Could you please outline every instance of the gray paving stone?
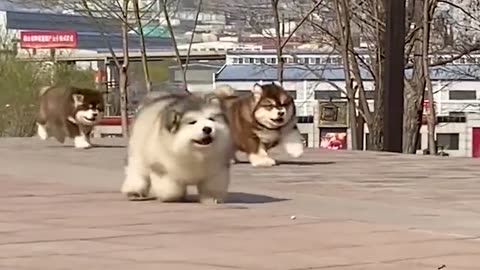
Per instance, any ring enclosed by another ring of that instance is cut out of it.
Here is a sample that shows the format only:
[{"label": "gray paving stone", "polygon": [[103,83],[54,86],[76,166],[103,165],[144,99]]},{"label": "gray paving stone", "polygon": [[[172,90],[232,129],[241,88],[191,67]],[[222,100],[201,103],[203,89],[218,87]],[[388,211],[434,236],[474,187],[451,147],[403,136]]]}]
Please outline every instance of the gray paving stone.
[{"label": "gray paving stone", "polygon": [[235,165],[232,170],[232,185],[228,203],[217,206],[207,206],[196,203],[164,204],[157,201],[129,202],[118,192],[122,181],[125,152],[123,140],[104,139],[93,141],[101,146],[88,150],[75,150],[70,145],[62,146],[53,141],[42,142],[35,138],[0,139],[0,181],[3,191],[0,195],[0,269],[34,270],[39,269],[257,269],[301,269],[394,270],[399,269],[432,270],[446,264],[446,269],[477,269],[480,262],[480,160],[464,158],[447,158],[367,152],[309,150],[299,160],[291,160],[281,153],[275,153],[282,165],[267,169],[252,168],[247,164]]}]

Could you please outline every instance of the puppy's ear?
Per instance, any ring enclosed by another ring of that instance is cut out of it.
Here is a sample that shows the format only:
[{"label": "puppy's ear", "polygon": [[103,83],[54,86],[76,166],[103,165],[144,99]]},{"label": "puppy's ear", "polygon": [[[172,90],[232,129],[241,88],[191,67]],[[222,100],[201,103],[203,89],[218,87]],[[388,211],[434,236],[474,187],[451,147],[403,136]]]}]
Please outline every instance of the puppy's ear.
[{"label": "puppy's ear", "polygon": [[181,115],[177,112],[173,110],[169,110],[165,113],[164,118],[164,125],[167,130],[172,133],[175,133],[178,129],[180,125],[181,117]]},{"label": "puppy's ear", "polygon": [[74,102],[74,106],[77,107],[83,104],[85,96],[81,94],[73,94],[72,97]]},{"label": "puppy's ear", "polygon": [[215,93],[209,93],[205,95],[204,96],[204,100],[205,100],[207,104],[216,104],[214,105],[220,104],[221,101],[220,100],[221,97],[219,96]]},{"label": "puppy's ear", "polygon": [[261,98],[263,94],[263,88],[260,84],[256,83],[255,83],[251,91],[252,91],[253,94],[256,101],[258,102]]}]

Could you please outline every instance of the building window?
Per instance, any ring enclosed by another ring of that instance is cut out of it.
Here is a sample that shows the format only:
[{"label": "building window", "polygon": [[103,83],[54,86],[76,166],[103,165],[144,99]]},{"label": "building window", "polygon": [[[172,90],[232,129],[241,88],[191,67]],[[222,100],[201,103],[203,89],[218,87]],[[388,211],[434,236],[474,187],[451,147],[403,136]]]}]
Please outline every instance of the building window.
[{"label": "building window", "polygon": [[306,62],[307,58],[302,58],[304,57],[300,58],[296,58],[295,61],[295,62],[299,64],[304,64],[308,62]]},{"label": "building window", "polygon": [[310,115],[306,116],[297,116],[297,123],[302,124],[306,123],[309,124],[313,123],[314,121],[314,117],[313,115]]},{"label": "building window", "polygon": [[449,99],[452,100],[476,100],[476,90],[450,90],[449,93]]},{"label": "building window", "polygon": [[459,150],[459,134],[457,133],[438,133],[437,136],[437,143],[438,147],[440,147],[446,150]]},{"label": "building window", "polygon": [[336,65],[341,64],[341,59],[337,57],[332,57],[331,59],[331,63]]},{"label": "building window", "polygon": [[375,99],[375,91],[365,91],[365,96],[367,100],[371,100]]},{"label": "building window", "polygon": [[298,98],[297,97],[297,91],[295,90],[286,90],[287,93],[294,99]]},{"label": "building window", "polygon": [[327,91],[315,91],[315,99],[318,100],[329,100],[330,98],[334,99],[336,98],[340,98],[341,96],[341,92],[339,91],[333,91],[329,90]]},{"label": "building window", "polygon": [[304,147],[308,147],[308,133],[301,133],[301,135],[303,138],[302,137],[303,141]]},{"label": "building window", "polygon": [[276,64],[276,58],[266,58],[266,63],[269,64]]}]

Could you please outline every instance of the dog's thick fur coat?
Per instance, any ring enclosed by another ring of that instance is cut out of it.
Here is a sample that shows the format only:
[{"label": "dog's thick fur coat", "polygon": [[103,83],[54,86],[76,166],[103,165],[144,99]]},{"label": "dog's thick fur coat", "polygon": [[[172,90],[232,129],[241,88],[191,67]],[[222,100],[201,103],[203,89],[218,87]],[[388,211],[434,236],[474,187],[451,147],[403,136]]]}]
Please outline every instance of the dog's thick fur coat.
[{"label": "dog's thick fur coat", "polygon": [[53,137],[63,144],[67,137],[74,139],[75,148],[87,148],[91,147],[90,139],[91,133],[95,125],[101,120],[104,109],[104,101],[101,92],[92,89],[80,88],[72,86],[68,87],[51,86],[41,88],[39,94],[39,109],[37,117],[37,132],[39,137],[43,140]]},{"label": "dog's thick fur coat", "polygon": [[198,190],[200,202],[205,203],[211,202],[222,203],[226,198],[230,181],[230,160],[233,154],[229,128],[220,102],[215,95],[179,94],[170,94],[166,93],[148,100],[141,107],[132,126],[128,147],[128,163],[126,167],[126,176],[121,191],[131,199],[139,199],[147,197],[154,197],[164,202],[176,202],[185,200],[187,186],[195,185]]},{"label": "dog's thick fur coat", "polygon": [[297,127],[294,99],[279,85],[273,83],[263,85],[255,84],[250,94],[237,96],[232,88],[224,85],[218,87],[215,91],[217,95],[221,97],[222,101],[227,109],[227,114],[234,143],[237,151],[246,153],[252,166],[259,167],[267,167],[276,165],[276,161],[269,156],[267,151],[278,145],[282,145],[288,154],[294,157],[299,157],[304,152],[304,146],[301,135]]}]

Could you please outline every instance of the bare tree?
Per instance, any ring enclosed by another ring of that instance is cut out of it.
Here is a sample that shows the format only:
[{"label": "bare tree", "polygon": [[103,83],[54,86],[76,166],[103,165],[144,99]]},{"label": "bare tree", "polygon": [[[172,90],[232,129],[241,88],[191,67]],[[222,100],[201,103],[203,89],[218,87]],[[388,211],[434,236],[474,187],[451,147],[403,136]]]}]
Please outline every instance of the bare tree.
[{"label": "bare tree", "polygon": [[145,37],[143,27],[139,5],[139,0],[133,0],[133,11],[138,29],[140,41],[141,53],[141,57],[144,74],[147,91],[147,92],[151,92],[152,90],[152,83],[149,70],[147,52],[145,42]]},{"label": "bare tree", "polygon": [[[172,15],[168,8],[169,6],[173,6],[172,3],[168,4],[166,0],[159,0],[161,11],[165,19],[167,26],[174,48],[175,56],[177,64],[181,70],[182,74],[183,86],[185,92],[190,93],[190,91],[188,88],[188,79],[187,75],[190,61],[190,57],[196,31],[203,5],[203,1],[201,0],[197,1],[197,6],[195,14],[194,23],[187,50],[186,55],[185,64],[182,59],[182,55],[179,48],[173,25],[172,26],[171,19]],[[176,3],[179,4],[179,1]]]},{"label": "bare tree", "polygon": [[120,104],[120,114],[121,118],[122,136],[127,139],[129,133],[128,126],[128,99],[127,95],[128,77],[129,55],[128,32],[129,28],[128,21],[128,12],[129,0],[123,0],[122,4],[120,7],[122,25],[121,29],[122,33],[122,39],[123,61],[121,62],[117,56],[112,46],[109,42],[102,25],[97,21],[91,6],[92,2],[86,0],[82,0],[83,7],[91,20],[95,22],[111,54],[115,64],[120,74],[119,82]]},{"label": "bare tree", "polygon": [[128,79],[129,55],[129,50],[128,27],[128,12],[129,0],[123,0],[122,9],[122,21],[123,19],[122,28],[122,34],[123,56],[123,64],[119,67],[120,73],[120,80],[119,84],[120,96],[121,117],[122,135],[124,138],[128,138],[129,133],[128,126],[128,97],[127,93]]},{"label": "bare tree", "polygon": [[426,91],[429,103],[428,114],[428,143],[429,153],[433,155],[437,154],[436,139],[435,135],[436,117],[434,102],[434,99],[432,83],[430,78],[429,65],[429,52],[431,21],[431,16],[430,7],[437,5],[436,1],[432,2],[431,4],[427,1],[425,1],[423,11],[423,45],[423,51],[422,55],[423,67],[425,76],[426,86]]},{"label": "bare tree", "polygon": [[[344,59],[343,63],[347,80],[351,77],[354,86],[358,92],[358,112],[366,123],[370,133],[370,144],[374,150],[383,150],[383,88],[382,84],[385,46],[383,38],[385,29],[385,15],[384,0],[366,0],[362,1],[350,0],[340,0],[327,3],[319,7],[317,14],[308,23],[321,34],[318,39],[329,39],[335,46]],[[433,47],[433,43],[425,39],[424,28],[429,32],[431,28],[431,21],[424,25],[424,5],[427,1],[429,18],[435,19],[435,9],[439,2],[435,0],[413,0],[408,2],[407,8],[409,12],[407,22],[410,30],[405,38],[405,56],[408,60],[406,67],[411,70],[411,76],[407,78],[405,82],[404,153],[416,153],[423,108],[423,100],[426,84],[425,70],[423,59],[425,42],[427,49]],[[451,58],[441,59],[428,63],[428,67],[448,64],[461,57],[479,49],[478,44],[464,41],[461,48],[441,48],[455,53]],[[370,108],[366,98],[364,86],[365,75],[372,77],[375,88],[374,109]],[[349,44],[345,38],[350,30],[352,40],[358,42],[350,47],[344,45]],[[366,43],[366,48],[358,48],[359,38]],[[334,19],[324,14],[334,14]],[[361,71],[368,73],[361,76]],[[343,11],[340,7],[346,7]]]},{"label": "bare tree", "polygon": [[181,58],[181,54],[179,50],[178,44],[176,39],[173,26],[171,22],[169,11],[168,7],[167,0],[159,0],[161,4],[162,11],[165,18],[170,35],[174,48],[176,56],[177,63],[178,65],[181,69],[183,76],[184,91],[189,92],[188,87],[188,85],[186,79],[186,71]]},{"label": "bare tree", "polygon": [[202,8],[203,1],[199,0],[198,3],[197,11],[196,11],[194,24],[188,47],[186,59],[185,64],[185,68],[181,69],[183,70],[183,80],[186,88],[187,84],[187,75],[189,64],[191,51],[194,40],[196,30],[199,18]]},{"label": "bare tree", "polygon": [[272,12],[274,20],[275,35],[276,39],[275,43],[277,56],[277,80],[281,83],[279,84],[283,84],[284,61],[283,54],[282,40],[283,36],[283,31],[281,32],[281,28],[282,30],[284,29],[284,25],[281,25],[281,22],[279,12],[279,0],[271,0],[271,4]]}]

